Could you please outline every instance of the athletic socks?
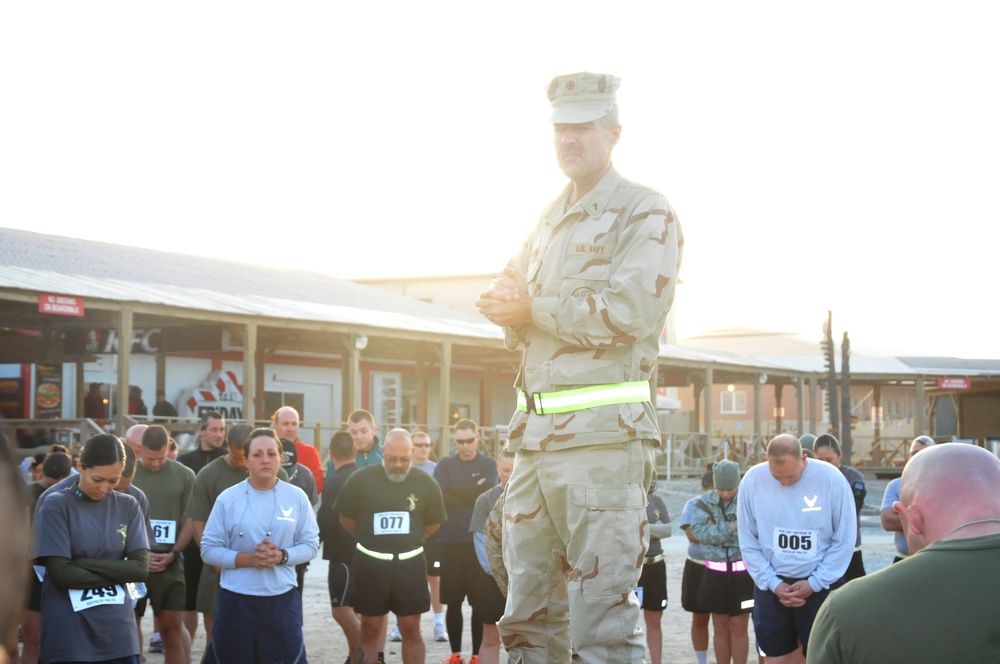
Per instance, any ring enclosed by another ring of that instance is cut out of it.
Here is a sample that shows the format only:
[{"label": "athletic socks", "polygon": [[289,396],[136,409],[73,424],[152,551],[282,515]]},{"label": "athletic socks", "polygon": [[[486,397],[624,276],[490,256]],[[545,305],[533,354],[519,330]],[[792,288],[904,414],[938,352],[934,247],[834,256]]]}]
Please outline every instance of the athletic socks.
[{"label": "athletic socks", "polygon": [[697,664],[707,664],[707,650],[703,651],[694,651],[696,656]]},{"label": "athletic socks", "polygon": [[434,613],[434,621],[435,625],[444,625],[445,620],[445,616],[444,611],[440,613]]}]

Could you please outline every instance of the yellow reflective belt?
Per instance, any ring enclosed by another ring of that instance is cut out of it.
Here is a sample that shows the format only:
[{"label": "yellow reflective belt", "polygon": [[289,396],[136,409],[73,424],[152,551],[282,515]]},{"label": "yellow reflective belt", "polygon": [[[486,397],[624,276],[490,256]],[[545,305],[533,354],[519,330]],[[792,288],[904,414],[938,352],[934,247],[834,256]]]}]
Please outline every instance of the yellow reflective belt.
[{"label": "yellow reflective belt", "polygon": [[419,547],[411,551],[398,554],[398,560],[407,560],[415,557],[419,555],[424,551],[423,547]]},{"label": "yellow reflective belt", "polygon": [[397,554],[385,553],[370,550],[358,543],[356,546],[357,550],[371,557],[382,560],[389,561],[396,559],[401,560],[407,560],[415,557],[421,554],[424,550],[422,546],[410,551]]},{"label": "yellow reflective belt", "polygon": [[517,390],[517,409],[525,412],[535,412],[539,414],[558,414],[607,405],[647,402],[651,400],[649,385],[648,381],[633,381],[619,383],[598,385],[552,392],[528,394],[522,390]]}]

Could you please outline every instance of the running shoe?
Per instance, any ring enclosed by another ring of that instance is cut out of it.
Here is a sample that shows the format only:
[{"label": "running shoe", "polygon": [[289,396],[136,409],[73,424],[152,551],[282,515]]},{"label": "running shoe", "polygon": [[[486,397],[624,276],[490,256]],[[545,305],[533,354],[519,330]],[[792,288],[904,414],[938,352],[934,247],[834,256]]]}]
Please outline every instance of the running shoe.
[{"label": "running shoe", "polygon": [[385,664],[384,653],[379,653],[377,657],[376,664]]},{"label": "running shoe", "polygon": [[164,653],[164,645],[162,640],[158,635],[151,638],[149,643],[148,652],[151,653]]},{"label": "running shoe", "polygon": [[393,628],[390,635],[389,640],[392,642],[401,642],[402,638],[397,623]]},{"label": "running shoe", "polygon": [[479,656],[477,655],[472,655],[469,660],[467,664],[478,664],[479,660]]},{"label": "running shoe", "polygon": [[451,656],[442,661],[442,664],[465,664],[465,660],[457,653],[453,653]]},{"label": "running shoe", "polygon": [[445,626],[437,622],[434,626],[434,640],[437,642],[448,642],[448,636],[445,630]]}]

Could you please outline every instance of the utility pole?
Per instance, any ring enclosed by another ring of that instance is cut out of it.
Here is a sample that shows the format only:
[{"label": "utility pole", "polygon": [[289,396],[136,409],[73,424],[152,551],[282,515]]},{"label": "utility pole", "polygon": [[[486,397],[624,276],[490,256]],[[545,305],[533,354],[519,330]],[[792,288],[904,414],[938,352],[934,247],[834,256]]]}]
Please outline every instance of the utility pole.
[{"label": "utility pole", "polygon": [[832,339],[832,311],[828,311],[828,316],[823,327],[823,338],[821,342],[824,358],[824,363],[827,371],[825,395],[825,403],[829,418],[831,433],[839,438],[840,434],[839,413],[837,393],[835,355],[834,345]]},{"label": "utility pole", "polygon": [[851,413],[850,378],[850,344],[848,333],[844,331],[842,345],[841,378],[841,409],[843,425],[839,438],[845,463],[851,465],[852,442]]}]

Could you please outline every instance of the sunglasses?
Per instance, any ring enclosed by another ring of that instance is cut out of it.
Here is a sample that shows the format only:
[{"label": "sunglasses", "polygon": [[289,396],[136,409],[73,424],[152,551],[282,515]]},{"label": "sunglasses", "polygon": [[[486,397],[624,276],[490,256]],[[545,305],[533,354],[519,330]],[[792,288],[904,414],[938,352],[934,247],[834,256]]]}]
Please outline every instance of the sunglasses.
[{"label": "sunglasses", "polygon": [[430,447],[430,443],[416,443],[412,445],[415,447],[422,448],[426,448]]},{"label": "sunglasses", "polygon": [[467,445],[476,443],[476,438],[464,439],[457,439],[456,437],[455,442],[458,445]]}]

